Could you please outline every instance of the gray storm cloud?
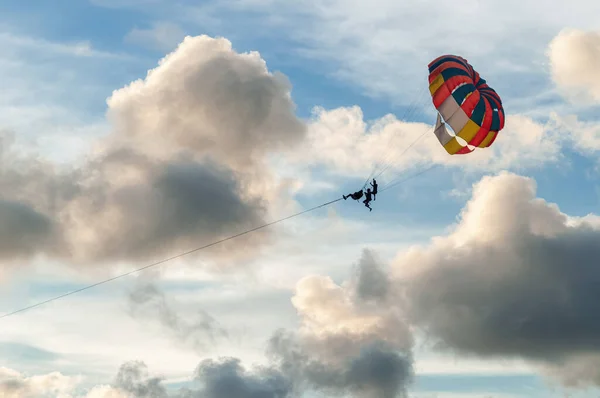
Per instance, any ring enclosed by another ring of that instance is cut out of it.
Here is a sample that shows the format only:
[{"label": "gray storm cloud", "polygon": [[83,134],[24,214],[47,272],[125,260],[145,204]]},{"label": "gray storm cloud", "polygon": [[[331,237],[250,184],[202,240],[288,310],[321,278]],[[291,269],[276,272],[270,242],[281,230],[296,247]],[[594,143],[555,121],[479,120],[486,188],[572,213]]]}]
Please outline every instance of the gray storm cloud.
[{"label": "gray storm cloud", "polygon": [[167,398],[168,394],[166,389],[162,383],[162,378],[154,376],[150,376],[146,365],[140,361],[130,361],[122,365],[119,370],[113,384],[118,390],[123,391],[134,398]]},{"label": "gray storm cloud", "polygon": [[204,383],[204,388],[189,397],[206,398],[219,398],[223,397],[238,398],[247,398],[251,397],[264,398],[285,398],[291,396],[292,388],[292,382],[280,371],[273,368],[258,368],[253,371],[248,371],[241,365],[239,360],[234,358],[225,358],[220,360],[206,360],[200,363],[195,373],[196,379]]},{"label": "gray storm cloud", "polygon": [[503,357],[521,357],[536,363],[572,384],[578,381],[600,383],[600,378],[577,364],[600,358],[600,322],[595,315],[599,310],[600,294],[600,225],[595,217],[573,218],[561,212],[558,207],[535,196],[535,183],[531,179],[507,173],[483,178],[474,188],[472,198],[463,211],[460,220],[451,234],[436,239],[429,247],[412,250],[399,258],[395,271],[406,295],[411,321],[437,340],[440,347],[490,358]]},{"label": "gray storm cloud", "polygon": [[[112,123],[113,131],[94,145],[84,163],[67,169],[49,163],[40,158],[18,154],[9,135],[3,134],[0,156],[0,259],[20,258],[42,253],[80,263],[97,263],[122,260],[146,261],[179,250],[186,250],[263,223],[271,208],[282,202],[281,189],[267,163],[270,153],[291,149],[305,138],[305,125],[295,116],[289,83],[282,75],[270,73],[258,53],[237,54],[227,40],[200,36],[186,38],[175,51],[165,57],[146,77],[114,92],[108,100],[107,118]],[[269,238],[267,230],[211,250],[213,254],[230,257],[239,253],[250,254]]]},{"label": "gray storm cloud", "polygon": [[406,397],[407,389],[413,379],[412,357],[400,351],[395,347],[379,340],[374,341],[353,339],[346,334],[328,338],[327,342],[350,348],[350,352],[358,351],[358,354],[350,354],[335,358],[322,348],[324,344],[316,344],[305,336],[280,331],[271,338],[269,348],[271,357],[280,369],[294,381],[297,391],[305,389],[324,392],[328,395],[373,398],[395,398]]}]

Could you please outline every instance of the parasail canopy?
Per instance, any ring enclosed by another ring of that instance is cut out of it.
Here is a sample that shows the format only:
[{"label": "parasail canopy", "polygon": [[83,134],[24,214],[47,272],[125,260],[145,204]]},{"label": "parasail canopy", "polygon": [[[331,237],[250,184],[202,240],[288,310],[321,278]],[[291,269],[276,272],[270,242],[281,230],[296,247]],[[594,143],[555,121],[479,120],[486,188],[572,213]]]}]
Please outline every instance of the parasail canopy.
[{"label": "parasail canopy", "polygon": [[[434,132],[440,142],[449,154],[466,154],[471,152],[477,147],[482,148],[489,147],[495,140],[499,131],[504,127],[505,115],[500,96],[486,82],[463,57],[453,55],[443,55],[432,61],[429,65],[429,87],[433,103],[438,112],[436,126]],[[446,124],[450,126],[455,134],[451,134],[446,128]]]}]

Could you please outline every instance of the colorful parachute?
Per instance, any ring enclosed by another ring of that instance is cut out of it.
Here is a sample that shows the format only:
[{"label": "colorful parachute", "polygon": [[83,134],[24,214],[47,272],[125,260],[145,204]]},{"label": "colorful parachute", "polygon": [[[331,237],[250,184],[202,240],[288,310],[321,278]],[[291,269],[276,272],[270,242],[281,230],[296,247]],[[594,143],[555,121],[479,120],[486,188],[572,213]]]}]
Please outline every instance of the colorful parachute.
[{"label": "colorful parachute", "polygon": [[[429,87],[434,105],[438,111],[436,126],[434,133],[449,154],[464,154],[472,152],[477,147],[482,148],[489,147],[495,140],[499,131],[504,127],[505,116],[501,99],[494,89],[489,87],[486,83],[466,60],[460,56],[450,55],[443,55],[432,61],[429,65]],[[449,125],[456,135],[452,135],[447,131],[445,124]]]}]

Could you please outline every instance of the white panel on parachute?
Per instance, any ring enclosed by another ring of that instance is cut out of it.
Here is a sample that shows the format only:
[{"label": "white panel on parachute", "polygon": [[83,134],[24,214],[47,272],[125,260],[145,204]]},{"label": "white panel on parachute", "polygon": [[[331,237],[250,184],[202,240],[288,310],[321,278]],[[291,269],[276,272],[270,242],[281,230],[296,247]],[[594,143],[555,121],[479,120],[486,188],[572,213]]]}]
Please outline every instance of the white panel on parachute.
[{"label": "white panel on parachute", "polygon": [[446,128],[444,123],[442,123],[441,117],[439,113],[438,112],[436,124],[434,131],[434,135],[435,134],[439,141],[443,146],[447,144],[453,137],[454,136],[450,135]]}]

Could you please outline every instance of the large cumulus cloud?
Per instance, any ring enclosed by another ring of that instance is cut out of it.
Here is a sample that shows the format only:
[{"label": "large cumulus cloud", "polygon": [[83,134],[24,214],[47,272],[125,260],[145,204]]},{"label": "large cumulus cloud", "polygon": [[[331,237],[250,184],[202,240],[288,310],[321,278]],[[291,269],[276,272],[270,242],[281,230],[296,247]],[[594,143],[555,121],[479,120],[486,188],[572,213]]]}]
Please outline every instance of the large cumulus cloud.
[{"label": "large cumulus cloud", "polygon": [[[304,125],[295,117],[289,84],[283,76],[269,72],[258,53],[238,54],[227,40],[201,36],[186,38],[173,53],[166,56],[146,77],[114,92],[108,100],[107,116],[113,127],[112,132],[95,144],[83,164],[64,170],[43,160],[17,153],[8,136],[2,140],[0,179],[0,236],[8,238],[2,240],[0,258],[6,260],[43,253],[79,262],[100,262],[122,260],[148,260],[178,250],[185,250],[260,224],[270,212],[288,200],[268,164],[271,153],[291,149],[304,139]],[[265,230],[212,250],[228,256],[235,255],[240,247],[248,254],[269,236]]]},{"label": "large cumulus cloud", "polygon": [[[382,287],[380,265],[371,252],[365,251],[357,266],[355,276],[339,286],[328,277],[320,276],[310,276],[299,281],[292,301],[301,318],[301,327],[297,332],[279,331],[271,338],[269,348],[270,358],[299,385],[305,385],[317,390],[321,390],[330,395],[349,395],[359,397],[379,397],[390,398],[404,396],[412,380],[412,335],[403,313],[387,301],[393,300],[393,295]],[[374,289],[364,288],[375,281]]]},{"label": "large cumulus cloud", "polygon": [[[598,311],[600,275],[600,226],[595,217],[574,218],[562,213],[557,206],[536,197],[535,182],[531,179],[504,172],[499,175],[482,179],[473,189],[473,196],[462,212],[458,223],[450,235],[434,239],[429,247],[415,248],[400,256],[395,267],[395,287],[405,293],[407,299],[403,304],[413,322],[438,341],[437,346],[489,358],[518,357],[528,359],[569,383],[585,382],[600,383],[596,366],[600,361],[600,323],[595,315]],[[591,368],[581,363],[594,364]]]},{"label": "large cumulus cloud", "polygon": [[126,145],[131,145],[132,141],[156,156],[166,156],[184,149],[198,156],[209,154],[213,159],[223,160],[239,169],[254,165],[269,151],[285,149],[303,138],[304,125],[293,115],[294,105],[290,96],[290,84],[283,75],[269,73],[265,63],[258,53],[239,54],[234,52],[229,41],[202,36],[186,38],[175,51],[160,61],[159,67],[149,72],[146,79],[136,81],[124,88],[116,91],[108,101],[109,108],[108,117],[116,127],[115,141],[124,140]]}]

